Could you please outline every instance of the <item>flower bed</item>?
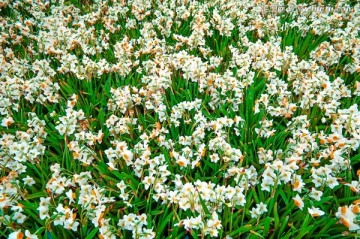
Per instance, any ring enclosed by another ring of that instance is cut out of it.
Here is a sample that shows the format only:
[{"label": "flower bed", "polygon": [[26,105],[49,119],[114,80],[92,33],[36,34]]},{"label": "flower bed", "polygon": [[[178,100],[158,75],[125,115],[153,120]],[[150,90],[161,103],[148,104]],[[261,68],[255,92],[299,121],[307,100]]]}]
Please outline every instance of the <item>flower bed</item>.
[{"label": "flower bed", "polygon": [[360,5],[349,1],[315,3],[220,0],[204,1],[176,0],[68,1],[22,1],[0,0],[0,111],[1,119],[0,162],[1,170],[0,193],[0,238],[142,238],[339,238],[360,237],[360,77]]}]

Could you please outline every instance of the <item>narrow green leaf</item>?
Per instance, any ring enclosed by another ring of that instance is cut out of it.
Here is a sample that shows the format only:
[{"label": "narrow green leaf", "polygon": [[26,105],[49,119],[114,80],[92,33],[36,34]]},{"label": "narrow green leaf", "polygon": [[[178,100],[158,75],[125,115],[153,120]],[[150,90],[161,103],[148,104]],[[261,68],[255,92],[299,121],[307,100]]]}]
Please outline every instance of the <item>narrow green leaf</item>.
[{"label": "narrow green leaf", "polygon": [[44,197],[48,196],[47,195],[45,192],[38,192],[34,193],[31,194],[27,195],[26,196],[26,200],[37,198]]},{"label": "narrow green leaf", "polygon": [[271,218],[270,217],[266,217],[263,222],[264,226],[264,236],[267,236],[269,233],[270,226],[271,222]]},{"label": "narrow green leaf", "polygon": [[280,225],[280,219],[278,214],[277,203],[276,201],[273,208],[273,214],[275,222],[274,230],[277,231]]},{"label": "narrow green leaf", "polygon": [[166,217],[162,219],[160,224],[157,228],[156,233],[157,231],[157,238],[161,238],[161,237],[163,234],[164,230],[166,227],[166,225],[172,221],[173,212],[170,212]]},{"label": "narrow green leaf", "polygon": [[99,229],[100,228],[94,228],[86,237],[85,239],[90,239],[94,238]]},{"label": "narrow green leaf", "polygon": [[211,214],[205,203],[200,194],[200,192],[198,193],[200,202],[204,211],[206,215],[206,216],[210,216]]},{"label": "narrow green leaf", "polygon": [[287,216],[286,215],[285,220],[281,221],[281,226],[277,234],[278,234],[278,238],[282,238],[282,235],[284,231],[287,226],[289,218],[289,216]]},{"label": "narrow green leaf", "polygon": [[238,236],[243,233],[246,232],[250,231],[250,230],[254,229],[254,226],[249,224],[246,225],[241,227],[229,233],[228,235],[232,237],[234,236]]},{"label": "narrow green leaf", "polygon": [[255,235],[259,238],[265,239],[264,238],[266,237],[264,237],[255,231],[254,230],[250,230],[250,234],[251,233]]}]

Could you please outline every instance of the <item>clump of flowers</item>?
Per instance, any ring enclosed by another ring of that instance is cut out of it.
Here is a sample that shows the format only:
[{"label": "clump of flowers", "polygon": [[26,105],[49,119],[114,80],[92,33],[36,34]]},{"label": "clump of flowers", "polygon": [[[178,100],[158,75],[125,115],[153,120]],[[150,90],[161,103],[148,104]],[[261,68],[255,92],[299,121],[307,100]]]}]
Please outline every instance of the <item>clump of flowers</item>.
[{"label": "clump of flowers", "polygon": [[360,4],[353,1],[340,1],[334,5],[316,2],[304,4],[283,0],[273,2],[224,0],[203,1],[175,0],[83,1],[79,4],[69,0],[54,2],[0,0],[0,232],[3,237],[14,238],[171,238],[239,238],[251,236],[276,237],[342,236],[353,238],[360,234],[360,157],[360,80],[360,43],[359,38]]}]

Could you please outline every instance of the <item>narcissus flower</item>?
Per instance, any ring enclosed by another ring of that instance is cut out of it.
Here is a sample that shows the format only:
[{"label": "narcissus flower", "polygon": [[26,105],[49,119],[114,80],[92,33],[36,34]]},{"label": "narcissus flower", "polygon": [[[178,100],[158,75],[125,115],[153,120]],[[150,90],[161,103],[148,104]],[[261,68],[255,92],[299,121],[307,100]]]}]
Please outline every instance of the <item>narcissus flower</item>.
[{"label": "narcissus flower", "polygon": [[321,199],[321,195],[322,197],[323,193],[322,191],[319,191],[314,188],[313,187],[309,195],[309,196],[317,201],[320,201]]},{"label": "narcissus flower", "polygon": [[293,198],[295,206],[299,207],[302,211],[303,208],[304,206],[304,203],[300,196],[298,194]]},{"label": "narcissus flower", "polygon": [[360,211],[360,207],[359,204],[355,203],[355,204],[348,206],[343,206],[338,208],[338,212],[335,214],[338,219],[339,217],[341,223],[345,226],[351,231],[355,231],[360,230],[360,226],[357,222],[356,224],[356,216],[359,215]]},{"label": "narcissus flower", "polygon": [[308,212],[310,213],[312,217],[317,217],[321,216],[325,214],[326,213],[318,208],[312,207],[310,208],[308,208]]}]

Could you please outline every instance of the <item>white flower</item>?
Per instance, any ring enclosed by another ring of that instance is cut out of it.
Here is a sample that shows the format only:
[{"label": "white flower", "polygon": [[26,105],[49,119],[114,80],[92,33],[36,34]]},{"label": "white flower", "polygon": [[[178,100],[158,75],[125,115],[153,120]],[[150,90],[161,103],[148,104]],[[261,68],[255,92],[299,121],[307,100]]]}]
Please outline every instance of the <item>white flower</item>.
[{"label": "white flower", "polygon": [[360,226],[357,222],[356,224],[356,217],[360,212],[360,208],[358,204],[354,204],[356,205],[345,206],[339,207],[337,212],[336,215],[337,218],[340,218],[340,222],[345,226],[349,228],[350,231],[355,231],[360,230]]},{"label": "white flower", "polygon": [[34,234],[31,234],[30,231],[26,230],[25,233],[26,239],[38,239],[38,236]]},{"label": "white flower", "polygon": [[72,190],[71,188],[70,190],[65,193],[69,200],[69,204],[73,203],[76,201],[73,199],[76,199],[76,195]]},{"label": "white flower", "polygon": [[313,187],[309,195],[309,196],[317,201],[320,201],[321,199],[321,195],[322,197],[323,193],[322,191],[319,191],[314,188]]},{"label": "white flower", "polygon": [[29,175],[23,179],[25,185],[31,186],[35,184],[35,180],[31,177]]},{"label": "white flower", "polygon": [[2,121],[1,126],[8,128],[10,125],[14,123],[14,122],[13,118],[9,115],[8,114],[6,118],[5,116]]},{"label": "white flower", "polygon": [[251,211],[251,218],[258,218],[260,215],[260,209],[257,207],[253,207]]},{"label": "white flower", "polygon": [[345,185],[350,187],[350,190],[356,193],[360,193],[360,181],[351,181],[351,183],[346,183]]},{"label": "white flower", "polygon": [[51,198],[50,197],[46,198],[42,197],[40,199],[40,203],[38,208],[37,209],[39,212],[40,219],[43,220],[48,217],[50,217],[49,214],[49,207]]},{"label": "white flower", "polygon": [[257,204],[257,206],[259,209],[260,214],[262,214],[268,211],[266,207],[266,204],[262,203],[264,202],[259,202],[261,203]]},{"label": "white flower", "polygon": [[303,208],[304,206],[304,203],[300,196],[298,194],[293,198],[295,206],[299,207],[302,211]]},{"label": "white flower", "polygon": [[326,213],[318,208],[312,207],[310,208],[308,208],[308,212],[310,213],[312,217],[317,217],[321,216],[325,214]]},{"label": "white flower", "polygon": [[17,230],[19,231],[11,232],[13,233],[9,234],[8,239],[23,239],[24,237],[23,231],[22,233],[21,230]]},{"label": "white flower", "polygon": [[18,221],[16,222],[20,224],[24,223],[24,222],[26,218],[26,216],[20,212],[15,212],[13,215],[12,219],[16,221]]}]

